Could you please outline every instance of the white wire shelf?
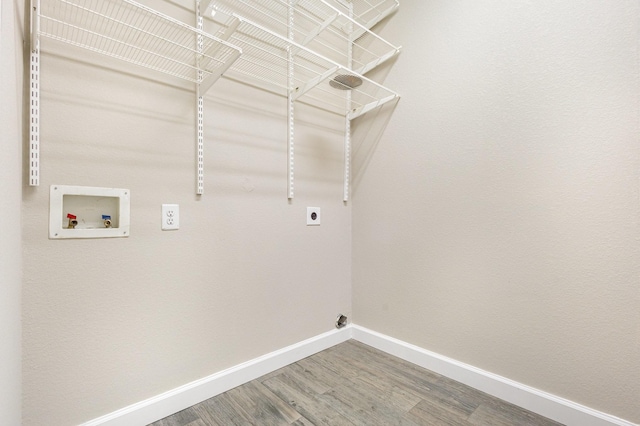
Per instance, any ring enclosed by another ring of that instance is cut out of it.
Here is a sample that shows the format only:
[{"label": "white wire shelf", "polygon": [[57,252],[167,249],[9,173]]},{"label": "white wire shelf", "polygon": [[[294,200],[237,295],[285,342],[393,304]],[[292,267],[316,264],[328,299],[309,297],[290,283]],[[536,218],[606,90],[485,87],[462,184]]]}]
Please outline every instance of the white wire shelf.
[{"label": "white wire shelf", "polygon": [[289,12],[289,0],[212,0],[209,6],[209,14],[216,11],[231,14],[236,14],[265,27],[288,39],[291,33],[294,41],[360,74],[365,73],[398,54],[401,49],[386,41],[352,18],[349,11],[335,6],[324,0],[300,0],[295,3],[292,28],[288,26]]},{"label": "white wire shelf", "polygon": [[[351,119],[355,118],[378,106],[397,98],[398,94],[350,69],[318,54],[262,26],[236,14],[227,15],[218,11],[214,18],[218,28],[216,35],[241,48],[244,53],[229,69],[225,76],[239,80],[285,96],[291,91],[294,100],[311,104]],[[293,72],[289,73],[289,53],[291,49],[293,60]]]},{"label": "white wire shelf", "polygon": [[185,80],[199,84],[202,91],[208,89],[228,68],[241,55],[241,50],[226,42],[168,16],[130,0],[42,0],[37,10],[37,23],[34,36],[43,36],[96,52]]},{"label": "white wire shelf", "polygon": [[330,3],[341,10],[345,11],[352,7],[353,11],[353,18],[360,24],[369,29],[395,11],[399,6],[399,0],[326,0]]}]

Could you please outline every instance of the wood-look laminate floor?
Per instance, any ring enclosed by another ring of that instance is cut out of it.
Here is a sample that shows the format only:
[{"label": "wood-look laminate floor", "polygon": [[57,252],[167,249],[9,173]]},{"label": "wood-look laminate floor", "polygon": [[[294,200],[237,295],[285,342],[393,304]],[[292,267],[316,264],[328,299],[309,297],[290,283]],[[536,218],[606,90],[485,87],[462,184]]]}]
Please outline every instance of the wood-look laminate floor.
[{"label": "wood-look laminate floor", "polygon": [[292,425],[300,426],[321,425],[400,425],[404,426],[427,425],[488,425],[495,426],[518,425],[559,425],[555,422],[358,342],[351,340],[321,352],[198,404],[152,424],[158,426]]}]

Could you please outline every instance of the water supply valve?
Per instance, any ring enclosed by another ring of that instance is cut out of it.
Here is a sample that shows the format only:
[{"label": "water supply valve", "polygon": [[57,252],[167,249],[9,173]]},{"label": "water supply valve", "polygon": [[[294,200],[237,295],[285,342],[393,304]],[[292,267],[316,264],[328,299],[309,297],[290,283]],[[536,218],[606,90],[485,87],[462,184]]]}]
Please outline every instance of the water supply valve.
[{"label": "water supply valve", "polygon": [[68,229],[75,229],[75,228],[78,224],[77,218],[76,215],[70,214],[71,213],[67,214],[67,218],[69,219],[68,224]]},{"label": "water supply valve", "polygon": [[105,228],[111,228],[112,226],[111,216],[109,215],[102,215],[102,218]]}]

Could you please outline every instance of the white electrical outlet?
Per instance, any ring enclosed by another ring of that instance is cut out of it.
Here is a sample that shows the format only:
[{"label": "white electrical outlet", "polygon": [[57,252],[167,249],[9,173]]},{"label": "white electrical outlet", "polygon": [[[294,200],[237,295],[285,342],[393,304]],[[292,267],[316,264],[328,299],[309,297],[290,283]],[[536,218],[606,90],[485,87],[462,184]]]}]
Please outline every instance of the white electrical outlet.
[{"label": "white electrical outlet", "polygon": [[179,204],[162,204],[162,219],[161,230],[175,230],[179,229]]},{"label": "white electrical outlet", "polygon": [[321,221],[321,209],[318,207],[307,207],[307,223],[306,221],[307,226],[313,226],[320,225]]}]

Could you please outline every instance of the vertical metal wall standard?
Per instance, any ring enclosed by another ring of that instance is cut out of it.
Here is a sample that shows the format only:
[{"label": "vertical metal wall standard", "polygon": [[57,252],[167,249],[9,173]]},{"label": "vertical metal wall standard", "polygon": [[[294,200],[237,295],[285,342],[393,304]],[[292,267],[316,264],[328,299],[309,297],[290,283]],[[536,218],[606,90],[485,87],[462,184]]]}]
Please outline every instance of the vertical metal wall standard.
[{"label": "vertical metal wall standard", "polygon": [[[196,134],[196,150],[197,158],[196,171],[197,175],[196,182],[196,194],[201,196],[204,192],[204,100],[200,90],[200,84],[196,83],[196,109],[197,113]],[[198,73],[198,81],[202,80],[203,73],[200,69],[200,57],[203,51],[203,35],[197,34],[197,49],[198,57],[197,61]],[[201,4],[200,0],[196,0],[196,29],[203,31],[203,20],[201,12]]]},{"label": "vertical metal wall standard", "polygon": [[[345,131],[344,154],[344,174],[343,201],[345,202],[349,201],[350,195],[350,178],[351,156],[351,119],[348,114],[345,117]],[[349,34],[347,45],[347,67],[352,70],[353,66],[353,25],[351,21],[348,21],[347,28],[347,34]],[[348,112],[352,107],[351,102],[352,98],[352,94],[351,90],[346,90],[346,108]],[[353,4],[349,3],[348,7],[349,11],[349,18],[353,20]]]},{"label": "vertical metal wall standard", "polygon": [[30,68],[30,93],[29,142],[29,186],[39,186],[40,180],[40,135],[39,129],[40,85],[39,79],[40,71],[40,44],[38,32],[39,32],[39,14],[40,0],[31,0],[31,13]]},{"label": "vertical metal wall standard", "polygon": [[[288,199],[293,199],[294,195],[294,99],[295,82],[294,79],[294,49],[292,45],[289,45],[287,50],[288,56],[287,84],[288,88],[287,102],[288,144]],[[294,41],[294,11],[296,0],[289,0],[288,15],[288,39]]]}]

